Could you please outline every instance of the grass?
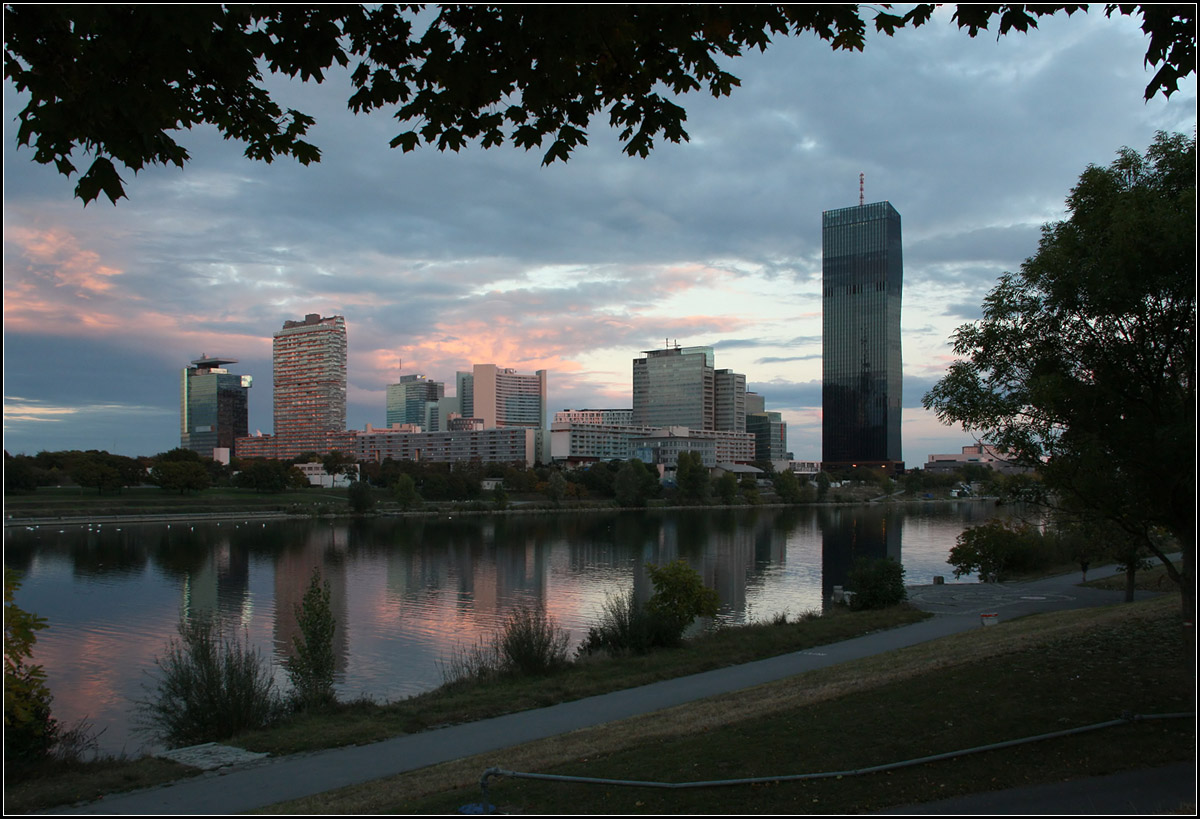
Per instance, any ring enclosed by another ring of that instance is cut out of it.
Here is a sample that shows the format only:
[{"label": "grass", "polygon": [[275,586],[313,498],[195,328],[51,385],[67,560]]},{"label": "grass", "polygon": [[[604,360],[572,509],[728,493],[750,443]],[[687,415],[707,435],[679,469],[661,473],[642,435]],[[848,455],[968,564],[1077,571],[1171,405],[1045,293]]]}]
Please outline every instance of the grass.
[{"label": "grass", "polygon": [[[1184,659],[1178,627],[1178,598],[1165,596],[1136,604],[1041,615],[798,676],[791,679],[673,709],[275,806],[272,813],[444,813],[480,800],[479,775],[488,767],[583,776],[678,782],[854,769],[1111,720],[1128,709],[1143,713],[1192,711],[1194,675]],[[1193,719],[1136,722],[1109,729],[871,775],[805,782],[676,791],[493,779],[490,797],[504,811],[519,813],[851,813],[875,811],[959,795],[1194,760],[1195,735]]]},{"label": "grass", "polygon": [[4,495],[5,514],[14,518],[68,517],[84,516],[107,517],[120,515],[226,513],[283,511],[304,514],[326,511],[343,512],[347,505],[345,489],[333,490],[313,488],[275,493],[258,493],[252,490],[232,488],[215,488],[183,495],[168,492],[156,487],[141,487],[127,488],[118,493],[99,494],[94,490],[75,487],[43,488],[33,493]]},{"label": "grass", "polygon": [[[573,664],[554,675],[534,677],[509,675],[445,685],[434,691],[387,705],[364,700],[341,704],[332,708],[298,713],[271,728],[243,734],[229,742],[245,749],[280,755],[375,741],[451,723],[461,723],[552,704],[812,647],[924,619],[929,615],[903,605],[883,612],[850,612],[838,609],[826,616],[721,629],[701,635],[679,648],[612,660],[596,658]],[[40,776],[18,785],[6,778],[6,804],[28,811],[95,798],[102,794],[159,784],[194,773],[191,769],[154,759],[108,760],[87,765],[49,768]]]}]

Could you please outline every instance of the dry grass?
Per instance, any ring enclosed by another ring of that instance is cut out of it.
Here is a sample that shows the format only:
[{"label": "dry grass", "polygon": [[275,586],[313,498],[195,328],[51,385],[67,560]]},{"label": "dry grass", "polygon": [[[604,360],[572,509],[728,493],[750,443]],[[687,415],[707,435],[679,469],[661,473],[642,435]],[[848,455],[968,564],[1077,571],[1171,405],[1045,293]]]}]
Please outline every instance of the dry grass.
[{"label": "dry grass", "polygon": [[942,669],[979,663],[1019,651],[1054,644],[1103,629],[1127,626],[1133,620],[1153,620],[1179,604],[1169,596],[1133,606],[1063,612],[1010,622],[1000,629],[981,629],[882,655],[811,672],[782,681],[627,720],[435,766],[369,783],[277,805],[262,813],[368,813],[393,810],[402,805],[453,790],[477,788],[480,774],[493,765],[515,770],[542,770],[569,760],[584,760],[647,746],[665,740],[692,736],[907,680]]}]

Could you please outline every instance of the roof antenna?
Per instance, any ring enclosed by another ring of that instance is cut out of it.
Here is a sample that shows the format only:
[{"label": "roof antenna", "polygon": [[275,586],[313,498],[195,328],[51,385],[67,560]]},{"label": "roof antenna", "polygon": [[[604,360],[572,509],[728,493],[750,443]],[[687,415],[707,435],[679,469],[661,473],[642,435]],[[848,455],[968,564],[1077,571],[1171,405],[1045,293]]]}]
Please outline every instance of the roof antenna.
[{"label": "roof antenna", "polygon": [[865,198],[864,195],[864,188],[865,174],[860,172],[860,207],[864,205]]}]

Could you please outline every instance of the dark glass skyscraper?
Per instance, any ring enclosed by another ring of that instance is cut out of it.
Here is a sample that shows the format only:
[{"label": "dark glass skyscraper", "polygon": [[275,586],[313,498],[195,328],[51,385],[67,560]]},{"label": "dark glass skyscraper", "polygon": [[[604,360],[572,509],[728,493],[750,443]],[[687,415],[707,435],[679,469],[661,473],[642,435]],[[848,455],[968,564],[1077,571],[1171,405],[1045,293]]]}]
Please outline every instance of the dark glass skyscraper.
[{"label": "dark glass skyscraper", "polygon": [[238,363],[234,358],[211,358],[202,355],[200,359],[194,360],[191,367],[183,369],[181,385],[181,448],[190,449],[206,457],[213,458],[214,448],[224,448],[232,451],[234,439],[248,434],[248,391],[252,384],[252,376],[232,374],[224,365]]},{"label": "dark glass skyscraper", "polygon": [[886,201],[823,212],[823,462],[832,466],[902,466],[901,429],[902,356],[900,328],[903,270],[900,214]]}]

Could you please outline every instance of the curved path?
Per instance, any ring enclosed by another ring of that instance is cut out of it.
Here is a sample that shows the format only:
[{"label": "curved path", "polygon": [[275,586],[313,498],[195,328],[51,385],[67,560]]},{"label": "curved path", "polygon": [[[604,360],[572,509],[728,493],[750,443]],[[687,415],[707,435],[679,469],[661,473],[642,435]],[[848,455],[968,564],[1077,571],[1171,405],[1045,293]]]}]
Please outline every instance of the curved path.
[{"label": "curved path", "polygon": [[[235,764],[186,780],[146,790],[110,796],[89,804],[59,809],[56,814],[224,814],[241,812],[484,752],[492,751],[741,689],[981,627],[985,613],[990,621],[1002,621],[1031,613],[1118,603],[1122,593],[1076,587],[1077,576],[1071,575],[1025,583],[994,585],[962,584],[909,587],[911,602],[938,615],[926,621],[813,649],[538,709],[357,746]],[[976,812],[1006,812],[993,793]],[[1164,775],[1181,780],[1181,775],[1159,771],[1146,775],[1160,793]],[[1185,766],[1182,788],[1190,784],[1194,804],[1195,768]],[[1093,578],[1116,571],[1111,567],[1095,571]],[[1070,812],[1096,812],[1077,805]],[[212,756],[212,747],[197,752]]]}]

